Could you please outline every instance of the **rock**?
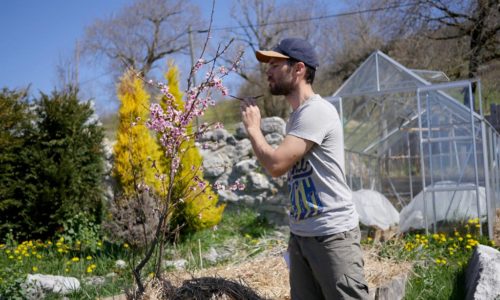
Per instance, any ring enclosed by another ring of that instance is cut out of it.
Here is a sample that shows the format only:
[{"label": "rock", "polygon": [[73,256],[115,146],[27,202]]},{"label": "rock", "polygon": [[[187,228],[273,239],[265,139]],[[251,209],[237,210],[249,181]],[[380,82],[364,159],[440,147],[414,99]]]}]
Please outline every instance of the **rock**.
[{"label": "rock", "polygon": [[212,263],[216,263],[218,258],[218,254],[215,248],[211,247],[209,250],[209,252],[203,255],[203,258],[208,261]]},{"label": "rock", "polygon": [[282,119],[278,117],[268,117],[270,118],[266,118],[262,119],[261,124],[261,129],[264,135],[272,133],[276,133],[282,136],[286,135],[285,134],[286,128],[286,122]]},{"label": "rock", "polygon": [[68,277],[51,275],[37,274],[28,274],[25,284],[30,295],[33,288],[36,291],[42,290],[42,293],[46,291],[60,294],[65,295],[71,293],[80,289],[80,284],[79,280],[73,277]]},{"label": "rock", "polygon": [[204,172],[204,176],[211,178],[215,178],[221,175],[225,172],[227,167],[231,165],[228,155],[222,152],[218,152],[211,155],[204,156],[203,164]]},{"label": "rock", "polygon": [[172,267],[178,270],[182,269],[186,269],[185,268],[187,264],[187,260],[183,259],[180,259],[176,260],[165,260],[163,263],[164,267]]},{"label": "rock", "polygon": [[124,260],[117,260],[115,263],[115,267],[119,269],[125,269],[127,264],[126,263]]},{"label": "rock", "polygon": [[236,163],[235,167],[235,171],[241,174],[246,175],[253,171],[254,171],[258,168],[258,164],[256,160],[254,159],[246,159]]},{"label": "rock", "polygon": [[217,192],[219,196],[219,200],[225,202],[237,202],[238,200],[238,194],[237,196],[234,192],[227,190],[218,190]]},{"label": "rock", "polygon": [[251,172],[247,175],[249,175],[250,187],[253,190],[263,190],[270,189],[271,187],[270,183],[266,176],[260,173],[255,172]]},{"label": "rock", "polygon": [[246,130],[242,122],[240,122],[239,124],[238,122],[235,132],[235,137],[238,139],[243,139],[248,138],[248,135]]},{"label": "rock", "polygon": [[265,138],[268,143],[272,146],[276,146],[280,144],[281,144],[282,140],[283,142],[284,137],[283,135],[276,133],[272,133],[265,135]]},{"label": "rock", "polygon": [[240,158],[253,156],[253,151],[251,143],[249,139],[243,139],[239,141],[238,142],[235,148],[236,152],[236,156]]},{"label": "rock", "polygon": [[373,299],[378,300],[399,300],[404,298],[405,292],[405,287],[407,280],[407,274],[403,274],[394,278],[389,282],[376,288],[373,296],[372,291],[370,293],[373,297],[374,295]]},{"label": "rock", "polygon": [[500,252],[494,248],[483,245],[478,245],[475,250],[469,262],[466,273],[466,299],[500,299]]},{"label": "rock", "polygon": [[93,277],[84,278],[83,281],[84,284],[87,285],[97,286],[102,285],[106,283],[106,278],[101,276],[91,276]]},{"label": "rock", "polygon": [[219,128],[212,131],[211,141],[217,142],[226,141],[227,139],[230,135],[227,130],[222,128]]}]

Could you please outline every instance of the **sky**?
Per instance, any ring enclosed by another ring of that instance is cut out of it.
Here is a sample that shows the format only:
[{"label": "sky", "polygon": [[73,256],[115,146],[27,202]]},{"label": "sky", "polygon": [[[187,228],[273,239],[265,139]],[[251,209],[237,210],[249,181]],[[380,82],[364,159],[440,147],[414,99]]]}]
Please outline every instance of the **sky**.
[{"label": "sky", "polygon": [[[77,41],[83,38],[86,27],[93,23],[97,19],[104,19],[119,11],[133,2],[133,0],[0,0],[0,88],[6,87],[10,89],[23,88],[29,85],[32,96],[38,97],[39,92],[49,93],[53,90],[57,83],[56,67],[62,58],[67,58],[73,55]],[[88,91],[87,97],[95,99],[97,113],[107,113],[116,109],[117,101],[108,101],[111,93],[105,69],[81,63],[79,67],[79,79],[82,89]],[[231,25],[230,18],[223,18],[228,15],[231,1],[217,0],[213,27],[219,27]],[[201,7],[202,12],[208,14],[211,10],[212,1],[206,0],[194,0],[193,2]]]},{"label": "sky", "polygon": [[[98,19],[106,19],[130,5],[135,0],[0,0],[0,88],[18,89],[30,86],[31,97],[39,97],[40,93],[50,94],[58,85],[56,68],[62,61],[74,56],[76,46],[78,41],[83,39],[86,27],[92,24]],[[108,75],[109,71],[81,59],[78,70],[81,95],[83,100],[92,99],[95,104],[95,110],[100,115],[116,112],[119,104],[116,99],[114,84]],[[215,7],[213,28],[220,28],[237,25],[230,15],[230,11],[233,1],[229,0],[216,0]],[[190,0],[199,7],[204,16],[208,21],[212,6],[212,0]],[[336,0],[328,2],[338,9],[343,1]],[[236,80],[229,84],[229,89],[238,85]],[[185,57],[186,63],[190,64],[190,57]],[[225,81],[232,80],[230,75]],[[279,2],[287,0],[276,0]]]}]

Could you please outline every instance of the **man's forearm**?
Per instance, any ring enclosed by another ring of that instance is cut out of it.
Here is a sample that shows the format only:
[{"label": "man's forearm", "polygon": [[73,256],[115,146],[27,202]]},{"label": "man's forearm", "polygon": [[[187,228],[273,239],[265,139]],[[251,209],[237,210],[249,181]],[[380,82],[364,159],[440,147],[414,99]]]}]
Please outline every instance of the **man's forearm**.
[{"label": "man's forearm", "polygon": [[277,160],[273,155],[275,150],[272,146],[268,144],[265,138],[260,129],[254,128],[256,129],[246,129],[253,148],[255,154],[258,160],[271,175],[275,177],[282,175],[285,171],[279,169],[278,165]]}]

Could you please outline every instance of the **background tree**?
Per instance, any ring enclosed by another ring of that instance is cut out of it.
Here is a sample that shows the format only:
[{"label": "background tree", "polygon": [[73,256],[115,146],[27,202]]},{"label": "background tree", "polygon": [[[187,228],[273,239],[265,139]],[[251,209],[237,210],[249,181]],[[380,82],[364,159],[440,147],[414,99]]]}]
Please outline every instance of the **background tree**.
[{"label": "background tree", "polygon": [[246,96],[264,95],[263,99],[258,100],[264,117],[271,116],[287,117],[289,112],[288,104],[279,97],[273,97],[269,92],[266,73],[266,66],[257,62],[254,55],[255,51],[263,49],[271,49],[283,38],[295,36],[305,38],[318,48],[318,54],[323,52],[322,45],[319,41],[323,32],[322,27],[327,20],[321,24],[313,18],[325,13],[325,3],[316,1],[290,1],[279,4],[275,1],[251,0],[239,0],[233,5],[232,17],[238,25],[235,29],[231,30],[230,35],[247,50],[246,60],[238,73],[245,81],[240,89],[239,94]]},{"label": "background tree", "polygon": [[110,69],[121,74],[129,67],[139,71],[146,77],[153,67],[154,69],[155,63],[169,55],[186,50],[189,44],[187,27],[198,25],[201,20],[198,8],[185,0],[136,0],[133,4],[125,8],[117,15],[104,20],[99,20],[87,28],[83,42],[83,49],[85,53],[99,59],[104,58],[109,64]]}]

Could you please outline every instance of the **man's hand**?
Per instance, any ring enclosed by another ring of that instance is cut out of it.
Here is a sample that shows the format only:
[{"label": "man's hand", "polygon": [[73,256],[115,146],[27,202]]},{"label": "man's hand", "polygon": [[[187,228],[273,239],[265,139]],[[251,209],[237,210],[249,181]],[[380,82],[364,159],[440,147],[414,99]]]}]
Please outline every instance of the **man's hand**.
[{"label": "man's hand", "polygon": [[256,104],[256,98],[244,98],[240,104],[240,108],[242,117],[242,121],[248,133],[250,134],[250,131],[254,131],[256,130],[260,131],[261,115],[260,110]]},{"label": "man's hand", "polygon": [[292,167],[294,163],[306,154],[313,146],[314,142],[290,135],[285,136],[283,142],[276,148],[271,147],[267,142],[260,128],[261,118],[260,110],[256,105],[255,98],[245,98],[240,105],[243,123],[246,129],[255,154],[259,161],[272,176],[280,176],[284,174]]}]

